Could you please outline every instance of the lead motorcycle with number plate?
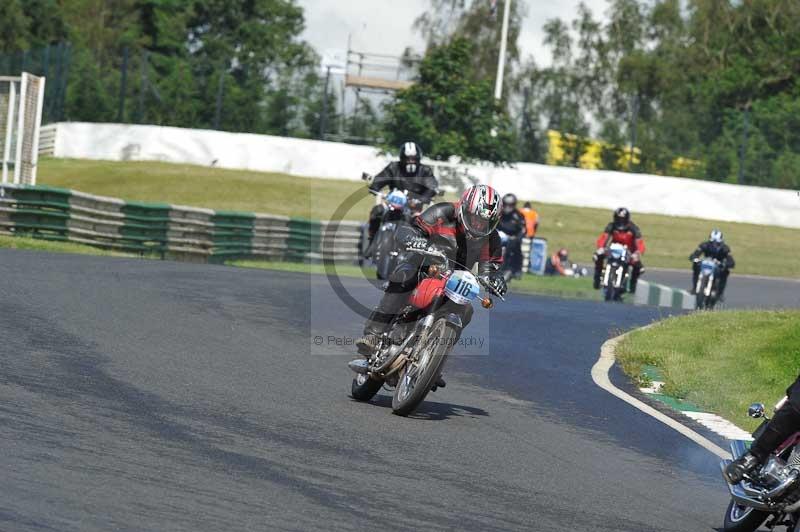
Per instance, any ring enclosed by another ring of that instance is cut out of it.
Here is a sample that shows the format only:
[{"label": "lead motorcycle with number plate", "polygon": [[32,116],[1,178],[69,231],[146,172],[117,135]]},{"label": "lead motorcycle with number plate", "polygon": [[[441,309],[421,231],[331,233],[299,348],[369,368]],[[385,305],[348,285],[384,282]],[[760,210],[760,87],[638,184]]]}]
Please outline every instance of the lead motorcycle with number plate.
[{"label": "lead motorcycle with number plate", "polygon": [[451,262],[443,251],[431,246],[426,249],[407,249],[425,257],[428,264],[420,270],[422,278],[410,296],[406,307],[393,319],[375,350],[367,359],[353,360],[348,366],[357,373],[352,383],[351,394],[354,399],[367,402],[384,386],[393,388],[392,409],[395,414],[406,416],[414,411],[434,387],[442,371],[445,361],[460,337],[463,326],[459,307],[470,305],[473,300],[479,300],[485,309],[493,308],[493,300],[480,292],[482,288],[503,300],[502,295],[494,293],[489,282],[469,271],[451,269]]},{"label": "lead motorcycle with number plate", "polygon": [[[771,455],[767,461],[738,484],[733,485],[727,484],[731,495],[731,500],[726,511],[722,532],[753,532],[759,529],[762,525],[771,530],[782,527],[791,532],[800,532],[800,431],[791,436]],[[748,413],[752,418],[763,418],[763,422],[753,434],[756,439],[766,428],[768,421],[763,404],[756,403],[750,406]],[[733,459],[737,459],[748,451],[749,441],[736,440],[731,443],[731,452]],[[719,464],[723,472],[731,460],[724,460]],[[785,399],[776,405],[776,410],[783,406]]]}]

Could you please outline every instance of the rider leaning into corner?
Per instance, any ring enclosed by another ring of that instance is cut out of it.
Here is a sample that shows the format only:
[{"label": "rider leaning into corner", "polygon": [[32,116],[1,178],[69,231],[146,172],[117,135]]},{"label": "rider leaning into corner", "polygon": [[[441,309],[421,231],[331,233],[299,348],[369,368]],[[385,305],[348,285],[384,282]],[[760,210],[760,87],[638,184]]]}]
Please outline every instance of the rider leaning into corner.
[{"label": "rider leaning into corner", "polygon": [[604,231],[596,241],[597,250],[593,258],[595,263],[594,280],[594,288],[599,290],[606,249],[613,243],[620,243],[626,246],[631,253],[630,258],[631,270],[629,292],[635,293],[639,277],[644,271],[641,255],[646,251],[645,243],[640,230],[637,225],[632,222],[630,211],[623,206],[614,211],[612,222],[607,225]]},{"label": "rider leaning into corner", "polygon": [[[414,211],[431,202],[438,192],[438,182],[430,166],[421,164],[422,150],[416,142],[405,142],[400,149],[399,161],[392,162],[374,177],[369,189],[377,193],[384,188],[408,190],[409,205]],[[369,239],[371,243],[379,228],[385,207],[379,203],[371,210],[369,218]]]},{"label": "rider leaning into corner", "polygon": [[735,484],[741,482],[745,475],[749,474],[766,462],[771,453],[777,449],[780,445],[796,432],[800,430],[800,375],[786,391],[787,399],[781,407],[777,409],[774,415],[767,425],[765,430],[751,445],[749,451],[728,465],[723,473],[728,483]]},{"label": "rider leaning into corner", "polygon": [[[433,205],[414,218],[413,225],[404,229],[408,232],[400,240],[406,242],[406,247],[423,249],[433,245],[445,252],[449,259],[457,262],[454,268],[471,270],[477,262],[479,276],[484,276],[496,293],[503,296],[508,288],[500,270],[503,261],[500,237],[496,230],[500,218],[501,198],[493,188],[485,185],[474,185],[466,190],[458,202],[444,202]],[[392,319],[406,304],[410,294],[418,283],[418,272],[423,259],[419,254],[408,253],[390,276],[383,297],[366,322],[363,336],[357,340],[356,344],[361,354],[369,353],[380,341],[381,336]],[[465,327],[471,319],[473,310],[470,305],[453,305],[453,312],[459,314]],[[443,386],[443,381],[436,386]]]},{"label": "rider leaning into corner", "polygon": [[730,247],[724,242],[723,233],[719,230],[714,228],[711,232],[708,240],[699,244],[696,250],[688,257],[693,263],[693,274],[692,285],[690,291],[692,295],[696,295],[696,287],[700,271],[700,256],[716,259],[721,263],[721,270],[719,280],[719,300],[724,301],[723,296],[730,272],[735,266],[735,262],[733,257],[730,253]]}]

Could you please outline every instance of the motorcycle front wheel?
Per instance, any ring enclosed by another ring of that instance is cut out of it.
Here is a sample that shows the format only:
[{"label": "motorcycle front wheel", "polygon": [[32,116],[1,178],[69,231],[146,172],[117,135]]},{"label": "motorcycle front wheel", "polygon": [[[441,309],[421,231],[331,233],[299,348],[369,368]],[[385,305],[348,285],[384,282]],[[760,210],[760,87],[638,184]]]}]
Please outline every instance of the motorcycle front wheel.
[{"label": "motorcycle front wheel", "polygon": [[702,292],[698,292],[696,295],[696,309],[699,310],[703,310],[705,307],[705,296]]},{"label": "motorcycle front wheel", "polygon": [[416,359],[407,363],[401,373],[392,400],[392,412],[401,416],[407,416],[417,408],[427,395],[440,375],[446,358],[453,346],[457,333],[456,328],[447,322],[443,317],[433,323],[427,333],[419,340]]},{"label": "motorcycle front wheel", "polygon": [[739,505],[732,499],[729,504],[725,514],[724,525],[722,529],[723,532],[754,532],[762,525],[769,515],[768,513],[745,506]]}]

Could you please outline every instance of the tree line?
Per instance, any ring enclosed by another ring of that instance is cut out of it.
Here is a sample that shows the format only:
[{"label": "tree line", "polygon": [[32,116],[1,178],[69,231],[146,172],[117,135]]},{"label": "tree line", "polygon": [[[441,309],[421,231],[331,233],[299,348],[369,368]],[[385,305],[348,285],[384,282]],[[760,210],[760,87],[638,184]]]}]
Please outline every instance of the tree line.
[{"label": "tree line", "polygon": [[[571,20],[547,20],[543,27],[549,58],[523,58],[518,43],[527,8],[525,0],[512,1],[506,84],[500,103],[492,95],[498,54],[502,3],[495,13],[488,0],[430,0],[430,7],[413,24],[428,42],[414,85],[375,108],[370,100],[359,101],[359,115],[344,117],[329,104],[326,124],[338,124],[346,137],[369,138],[388,147],[415,137],[433,158],[485,159],[494,162],[548,161],[548,130],[561,132],[559,164],[577,166],[591,145],[600,146],[598,160],[601,168],[800,189],[800,112],[798,78],[800,67],[800,3],[795,0],[608,0],[604,13],[594,13],[582,3]],[[301,38],[305,14],[295,0],[0,0],[0,69],[12,70],[25,50],[49,64],[50,56],[34,51],[68,43],[68,71],[61,117],[70,120],[135,122],[318,138],[325,98],[333,101],[332,86],[326,96],[317,52]]]}]

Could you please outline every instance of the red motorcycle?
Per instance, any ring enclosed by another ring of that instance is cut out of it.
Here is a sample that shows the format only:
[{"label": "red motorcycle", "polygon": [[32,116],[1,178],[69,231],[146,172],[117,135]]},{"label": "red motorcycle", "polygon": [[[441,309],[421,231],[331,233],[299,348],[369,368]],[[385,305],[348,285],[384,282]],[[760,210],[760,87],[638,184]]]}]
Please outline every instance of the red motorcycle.
[{"label": "red motorcycle", "polygon": [[500,294],[496,294],[487,280],[468,271],[451,268],[451,264],[461,266],[447,258],[443,251],[431,246],[425,250],[411,249],[406,250],[426,256],[426,264],[420,269],[422,278],[409,298],[408,305],[395,316],[374,352],[365,359],[357,359],[348,364],[357,374],[352,383],[351,394],[354,399],[367,402],[384,386],[393,388],[392,409],[395,414],[406,416],[413,412],[435,386],[447,357],[460,338],[463,326],[458,306],[470,305],[473,300],[479,299],[484,309],[493,308],[492,298],[481,294],[481,288],[503,300]]}]

